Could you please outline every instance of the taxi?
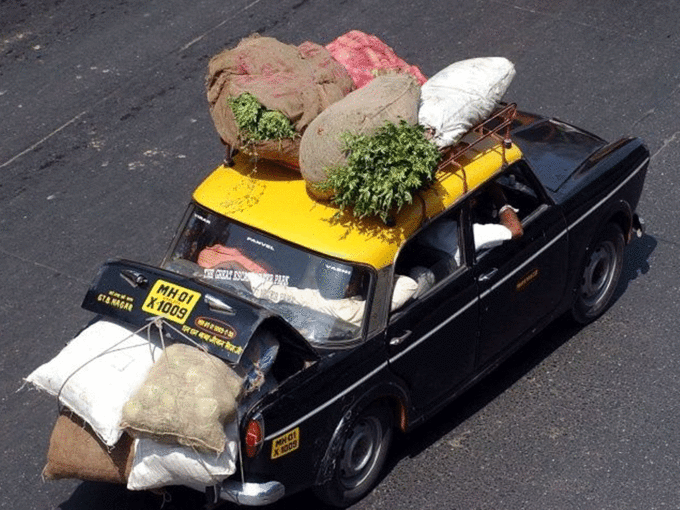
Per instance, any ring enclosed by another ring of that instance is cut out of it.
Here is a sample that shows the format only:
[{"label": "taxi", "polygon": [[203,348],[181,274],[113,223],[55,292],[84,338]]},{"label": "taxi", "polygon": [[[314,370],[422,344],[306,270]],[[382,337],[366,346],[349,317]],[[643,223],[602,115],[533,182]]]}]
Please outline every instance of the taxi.
[{"label": "taxi", "polygon": [[623,265],[624,247],[644,226],[636,211],[649,161],[649,152],[641,140],[626,137],[611,143],[564,122],[520,112],[511,104],[472,131],[444,156],[433,184],[415,194],[412,201],[384,222],[379,219],[359,219],[331,204],[311,199],[300,173],[260,160],[255,163],[242,155],[211,173],[193,194],[193,200],[163,262],[158,268],[123,260],[110,261],[101,270],[84,301],[85,308],[137,325],[160,315],[175,340],[198,342],[227,362],[238,366],[264,330],[279,341],[275,358],[267,367],[261,389],[242,403],[239,415],[241,463],[234,476],[205,491],[212,501],[225,500],[244,505],[264,505],[310,487],[326,503],[343,508],[362,498],[378,481],[395,431],[408,432],[444,407],[558,317],[567,313],[583,325],[597,318],[611,305]]}]

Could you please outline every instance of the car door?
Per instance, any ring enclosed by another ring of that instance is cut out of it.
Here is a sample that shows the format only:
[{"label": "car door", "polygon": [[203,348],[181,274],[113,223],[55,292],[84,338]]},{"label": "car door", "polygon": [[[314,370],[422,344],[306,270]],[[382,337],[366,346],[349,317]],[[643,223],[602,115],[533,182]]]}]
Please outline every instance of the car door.
[{"label": "car door", "polygon": [[[452,220],[460,226],[460,210],[450,215],[440,218],[422,232],[402,250],[395,267],[398,275],[409,275],[420,282],[417,294],[401,308],[391,313],[386,340],[388,344],[390,368],[405,381],[410,389],[414,407],[421,409],[437,404],[445,394],[449,393],[471,375],[474,368],[478,320],[478,295],[473,271],[462,250],[463,236],[451,230],[447,224]],[[449,251],[435,249],[426,242],[427,234],[435,232],[438,237],[448,236]]]},{"label": "car door", "polygon": [[[522,225],[523,233],[519,238],[503,241],[500,245],[486,249],[475,249],[474,273],[478,284],[480,303],[480,336],[477,365],[485,365],[497,357],[522,335],[529,331],[556,308],[565,291],[567,268],[567,240],[566,226],[561,212],[546,196],[524,162],[520,161],[512,166],[507,171],[488,186],[501,186],[508,204],[518,209],[517,215]],[[481,189],[469,203],[471,222],[483,221],[475,209],[482,201],[489,187]]]}]

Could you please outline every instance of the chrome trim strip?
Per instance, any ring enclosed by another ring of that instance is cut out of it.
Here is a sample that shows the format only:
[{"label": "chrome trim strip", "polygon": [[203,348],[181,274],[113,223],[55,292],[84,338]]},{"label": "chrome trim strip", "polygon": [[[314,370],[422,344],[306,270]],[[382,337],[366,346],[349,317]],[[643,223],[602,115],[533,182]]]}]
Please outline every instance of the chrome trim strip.
[{"label": "chrome trim strip", "polygon": [[358,386],[362,384],[367,380],[373,377],[377,373],[387,367],[388,363],[389,362],[385,361],[372,371],[358,380],[343,391],[322,405],[316,408],[297,420],[291,424],[265,437],[264,441],[268,441],[294,428],[312,416],[316,414],[347,394]]},{"label": "chrome trim strip", "polygon": [[605,202],[608,200],[635,176],[645,165],[649,163],[651,157],[647,157],[626,179],[613,190],[603,199],[592,207],[578,219],[566,228],[569,230],[573,228],[577,225]]}]

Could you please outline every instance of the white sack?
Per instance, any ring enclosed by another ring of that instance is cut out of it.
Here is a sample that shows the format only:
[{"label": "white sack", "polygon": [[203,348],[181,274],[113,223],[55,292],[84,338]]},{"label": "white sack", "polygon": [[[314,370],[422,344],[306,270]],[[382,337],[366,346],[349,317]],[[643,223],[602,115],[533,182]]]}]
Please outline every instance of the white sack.
[{"label": "white sack", "polygon": [[489,117],[508,88],[515,74],[514,64],[502,57],[486,57],[465,60],[454,63],[437,73],[422,86],[419,113],[419,123],[434,132],[433,142],[440,148],[455,144],[469,129]]},{"label": "white sack", "polygon": [[135,440],[135,453],[132,468],[128,479],[127,488],[131,490],[143,490],[175,485],[183,485],[203,492],[207,486],[216,485],[235,472],[236,468],[238,430],[235,422],[230,422],[225,429],[227,440],[225,449],[221,454],[211,453],[201,453],[191,448],[169,443],[161,443],[151,439],[144,438]]},{"label": "white sack", "polygon": [[142,384],[155,359],[160,355],[162,349],[149,342],[145,333],[135,335],[133,329],[108,320],[100,320],[85,329],[69,343],[55,358],[39,367],[27,377],[27,381],[54,396],[59,395],[59,401],[86,421],[107,446],[114,446],[123,432],[120,426],[123,406]]}]

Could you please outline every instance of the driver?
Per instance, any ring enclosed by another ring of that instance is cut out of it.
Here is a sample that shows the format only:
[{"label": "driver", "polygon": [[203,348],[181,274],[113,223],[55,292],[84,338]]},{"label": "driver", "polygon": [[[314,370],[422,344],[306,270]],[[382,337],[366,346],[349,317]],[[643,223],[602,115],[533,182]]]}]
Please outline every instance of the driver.
[{"label": "driver", "polygon": [[[483,194],[481,202],[491,202],[493,210],[492,216],[498,216],[498,223],[483,223],[479,221],[474,221],[472,226],[473,230],[474,246],[476,252],[501,245],[504,241],[520,238],[523,234],[523,229],[516,210],[509,204],[500,186],[494,182],[489,187],[487,192]],[[419,236],[419,244],[446,252],[455,260],[455,266],[459,266],[461,262],[460,249],[458,237],[458,221],[454,218],[447,218],[439,221],[432,225]],[[473,211],[480,206],[478,199],[473,199]]]}]

